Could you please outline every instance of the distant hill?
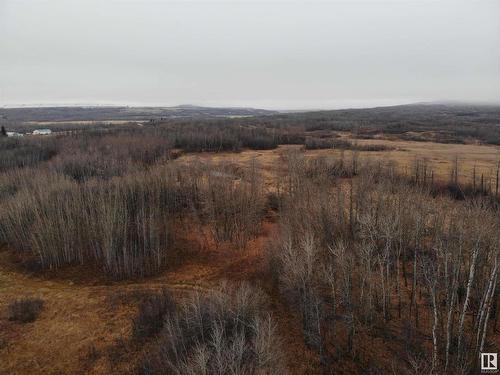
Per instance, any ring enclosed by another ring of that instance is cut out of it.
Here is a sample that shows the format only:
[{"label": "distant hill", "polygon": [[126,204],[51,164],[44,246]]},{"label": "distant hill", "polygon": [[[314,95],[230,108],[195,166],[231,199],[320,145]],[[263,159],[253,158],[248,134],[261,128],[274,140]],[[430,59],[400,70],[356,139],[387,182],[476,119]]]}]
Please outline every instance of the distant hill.
[{"label": "distant hill", "polygon": [[173,107],[129,107],[125,106],[67,107],[31,107],[9,108],[0,108],[0,118],[13,122],[48,121],[60,122],[67,121],[91,121],[124,120],[134,121],[141,120],[175,118],[196,118],[219,117],[234,117],[263,116],[273,114],[278,112],[259,109],[247,108],[219,108],[203,107],[188,105],[182,105]]},{"label": "distant hill", "polygon": [[500,145],[500,105],[486,105],[459,103],[418,103],[414,104],[369,108],[293,112],[273,111],[249,108],[216,108],[187,105],[172,107],[114,107],[110,106],[84,107],[44,107],[0,108],[0,123],[10,130],[27,131],[26,127],[40,126],[39,122],[55,131],[67,130],[82,125],[69,122],[94,122],[118,121],[145,122],[152,119],[167,122],[201,120],[234,119],[234,124],[280,128],[294,128],[298,131],[352,131],[360,138],[371,138],[377,135],[393,135],[405,140],[430,141],[445,143],[467,143],[476,140],[485,143]]},{"label": "distant hill", "polygon": [[481,142],[500,145],[500,105],[488,105],[457,103],[419,103],[413,104],[372,108],[356,109],[329,110],[295,113],[281,113],[266,118],[265,122],[274,124],[276,126],[300,126],[309,131],[330,130],[357,132],[360,137],[368,138],[379,133],[398,135],[402,139],[422,141],[427,140],[444,143],[461,143],[473,139],[480,140]]}]

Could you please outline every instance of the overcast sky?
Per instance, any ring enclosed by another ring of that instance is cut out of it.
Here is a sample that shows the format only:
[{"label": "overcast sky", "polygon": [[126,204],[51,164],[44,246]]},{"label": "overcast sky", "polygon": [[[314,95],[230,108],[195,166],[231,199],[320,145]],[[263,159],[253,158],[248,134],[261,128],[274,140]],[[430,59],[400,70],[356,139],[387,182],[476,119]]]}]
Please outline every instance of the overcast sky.
[{"label": "overcast sky", "polygon": [[500,0],[430,0],[262,1],[221,1],[15,0],[0,0],[0,106],[64,104],[100,104],[161,105],[191,104],[217,106],[246,106],[283,109],[358,107],[422,101],[451,100],[500,102]]}]

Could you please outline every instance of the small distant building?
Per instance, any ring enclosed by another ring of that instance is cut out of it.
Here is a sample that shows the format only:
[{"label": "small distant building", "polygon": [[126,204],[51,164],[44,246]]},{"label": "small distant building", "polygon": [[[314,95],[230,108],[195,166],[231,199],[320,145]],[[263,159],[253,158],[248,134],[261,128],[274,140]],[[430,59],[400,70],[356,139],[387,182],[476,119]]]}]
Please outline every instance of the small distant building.
[{"label": "small distant building", "polygon": [[38,130],[34,130],[32,134],[35,135],[49,135],[53,132],[49,129],[36,129]]},{"label": "small distant building", "polygon": [[14,132],[6,132],[7,136],[10,137],[23,137],[24,135],[22,133]]}]

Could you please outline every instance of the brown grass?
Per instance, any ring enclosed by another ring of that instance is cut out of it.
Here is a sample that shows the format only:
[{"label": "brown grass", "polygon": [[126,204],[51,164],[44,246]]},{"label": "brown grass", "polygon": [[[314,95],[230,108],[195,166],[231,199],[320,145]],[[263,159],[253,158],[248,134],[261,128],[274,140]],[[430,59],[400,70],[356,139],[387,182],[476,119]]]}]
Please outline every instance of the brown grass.
[{"label": "brown grass", "polygon": [[[473,144],[444,144],[429,142],[423,142],[381,139],[371,139],[367,140],[353,139],[346,133],[342,136],[362,145],[384,145],[390,149],[383,151],[359,151],[360,158],[369,158],[375,160],[393,160],[398,164],[402,171],[406,169],[410,172],[412,166],[416,159],[427,160],[429,164],[435,171],[436,178],[447,181],[456,158],[458,158],[460,173],[459,178],[463,181],[471,181],[474,167],[476,166],[477,177],[482,173],[493,178],[500,159],[500,146]],[[236,154],[228,152],[213,154],[186,154],[181,157],[180,162],[190,163],[197,159],[219,162],[225,162],[248,168],[253,160],[257,161],[265,179],[266,186],[269,190],[275,185],[276,177],[283,173],[283,164],[280,160],[282,156],[291,151],[301,152],[308,157],[314,157],[324,155],[340,155],[343,151],[346,157],[350,157],[351,151],[345,151],[332,149],[324,150],[312,150],[302,151],[302,145],[283,145],[273,150],[246,150]]]}]

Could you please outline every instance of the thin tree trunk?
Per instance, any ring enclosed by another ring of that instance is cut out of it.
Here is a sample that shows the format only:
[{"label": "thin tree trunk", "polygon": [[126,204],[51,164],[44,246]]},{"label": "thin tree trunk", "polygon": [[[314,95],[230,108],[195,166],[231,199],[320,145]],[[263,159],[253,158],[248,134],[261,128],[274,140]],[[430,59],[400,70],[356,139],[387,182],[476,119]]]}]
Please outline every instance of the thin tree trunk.
[{"label": "thin tree trunk", "polygon": [[479,250],[477,244],[474,250],[470,266],[465,299],[460,317],[458,330],[457,353],[457,359],[459,359],[461,354],[461,347],[465,317],[468,307],[472,285],[473,283],[475,272],[476,262]]},{"label": "thin tree trunk", "polygon": [[449,292],[450,296],[447,314],[446,331],[446,337],[445,360],[445,373],[447,373],[449,363],[449,359],[451,340],[452,325],[454,306],[455,308],[455,302],[458,283],[458,273],[459,275],[458,265],[457,265],[453,275],[452,284]]},{"label": "thin tree trunk", "polygon": [[433,324],[432,328],[433,346],[433,354],[432,361],[431,374],[435,372],[434,371],[436,367],[438,350],[437,337],[438,315],[438,309],[436,299],[436,289],[435,291],[436,286],[434,285],[433,284],[431,293],[433,308]]},{"label": "thin tree trunk", "polygon": [[495,291],[497,275],[497,268],[498,264],[497,262],[497,258],[495,258],[495,262],[489,279],[488,286],[485,297],[484,301],[480,309],[480,316],[477,329],[476,348],[479,346],[479,340],[481,329],[482,331],[481,341],[479,350],[481,351],[484,345],[485,335],[486,337],[487,324],[491,308],[491,304]]}]

